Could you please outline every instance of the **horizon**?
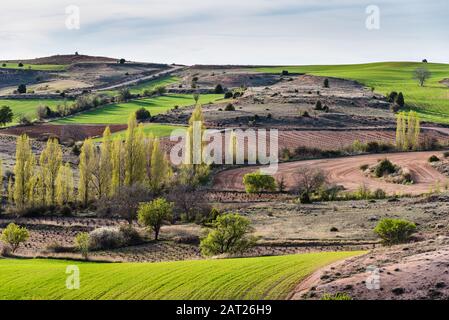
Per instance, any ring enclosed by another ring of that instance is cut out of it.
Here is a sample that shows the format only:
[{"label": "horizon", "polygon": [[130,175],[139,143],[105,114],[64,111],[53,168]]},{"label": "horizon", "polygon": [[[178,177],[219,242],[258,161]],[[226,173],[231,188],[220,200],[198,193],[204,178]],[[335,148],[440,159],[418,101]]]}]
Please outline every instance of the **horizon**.
[{"label": "horizon", "polygon": [[251,0],[244,3],[234,0],[224,3],[205,3],[197,0],[141,1],[133,0],[125,2],[101,0],[94,4],[81,0],[76,3],[64,0],[55,4],[48,0],[35,3],[30,0],[4,4],[4,12],[9,12],[0,22],[0,41],[9,51],[3,50],[0,60],[13,60],[52,55],[56,48],[63,52],[88,52],[92,55],[122,57],[128,60],[191,65],[251,65],[264,66],[361,64],[373,61],[420,61],[424,59],[449,63],[445,52],[449,51],[447,31],[449,24],[445,13],[449,11],[449,2],[441,0],[435,0],[424,3],[418,0],[406,1],[379,0],[374,3],[365,0],[323,1],[319,3],[309,0],[282,0],[275,2],[264,0]]}]

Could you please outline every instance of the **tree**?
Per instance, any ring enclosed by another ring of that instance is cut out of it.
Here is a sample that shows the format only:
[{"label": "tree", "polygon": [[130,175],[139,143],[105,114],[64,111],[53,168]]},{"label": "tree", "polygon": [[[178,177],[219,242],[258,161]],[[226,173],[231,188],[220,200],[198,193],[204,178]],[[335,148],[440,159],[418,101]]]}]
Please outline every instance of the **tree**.
[{"label": "tree", "polygon": [[88,233],[84,232],[77,234],[75,238],[75,245],[76,249],[80,252],[85,260],[89,259],[88,258],[89,251],[90,247],[90,236]]},{"label": "tree", "polygon": [[21,243],[25,242],[29,239],[29,234],[28,230],[24,227],[20,227],[14,223],[10,223],[3,231],[1,236],[1,240],[6,244],[10,246],[13,253],[17,250]]},{"label": "tree", "polygon": [[256,242],[256,237],[249,236],[252,231],[249,219],[236,214],[229,213],[224,215],[218,216],[212,224],[212,230],[208,232],[207,236],[201,240],[200,247],[202,255],[209,256],[223,254],[235,254],[244,252]]},{"label": "tree", "polygon": [[2,106],[0,109],[0,125],[3,126],[4,126],[9,123],[12,122],[13,118],[13,113],[10,107],[8,106]]},{"label": "tree", "polygon": [[327,182],[328,178],[325,172],[319,169],[312,169],[307,167],[303,167],[298,170],[296,176],[295,174],[296,191],[301,197],[302,202],[306,203],[310,201],[310,196],[314,193],[319,191],[321,187],[323,187]]},{"label": "tree", "polygon": [[119,94],[118,97],[120,101],[127,101],[132,98],[132,95],[129,89],[130,88],[122,88],[119,90]]},{"label": "tree", "polygon": [[93,199],[93,181],[94,173],[96,169],[97,165],[97,158],[95,154],[95,148],[91,139],[86,139],[83,144],[81,151],[79,163],[79,174],[78,195],[79,201],[84,205],[82,206],[87,207],[89,201]]},{"label": "tree", "polygon": [[71,202],[74,200],[74,184],[73,173],[69,163],[67,163],[60,167],[56,179],[56,200],[57,204],[62,206]]},{"label": "tree", "polygon": [[175,219],[179,219],[180,217],[186,221],[190,222],[200,217],[204,217],[210,213],[211,207],[206,198],[205,193],[194,186],[187,184],[180,184],[172,187],[167,195],[167,199],[175,204],[174,210],[175,212]]},{"label": "tree", "polygon": [[325,88],[329,88],[329,81],[327,78],[325,79],[323,84]]},{"label": "tree", "polygon": [[18,87],[17,91],[19,94],[23,94],[27,92],[27,88],[25,84],[20,84]]},{"label": "tree", "polygon": [[112,147],[111,132],[109,126],[107,126],[103,134],[102,142],[100,147],[100,151],[99,168],[97,175],[97,187],[98,195],[100,198],[111,195],[112,189],[113,160],[112,155]]},{"label": "tree", "polygon": [[383,240],[384,244],[389,245],[397,244],[407,242],[412,234],[416,231],[416,225],[413,223],[406,220],[385,218],[385,219],[381,220],[375,228],[374,232]]},{"label": "tree", "polygon": [[137,183],[141,183],[144,181],[146,173],[146,161],[145,140],[145,136],[142,125],[137,125],[136,117],[135,113],[131,113],[128,120],[128,128],[126,134],[124,150],[125,174],[125,185],[130,186]]},{"label": "tree", "polygon": [[195,105],[198,105],[198,102],[200,98],[200,94],[198,93],[194,93],[193,96],[194,102],[195,100]]},{"label": "tree", "polygon": [[29,201],[30,191],[30,181],[32,181],[32,177],[34,172],[35,164],[35,158],[32,152],[30,141],[27,135],[23,134],[17,138],[16,151],[16,162],[14,168],[15,179],[13,196],[16,206],[20,209],[25,208]]},{"label": "tree", "polygon": [[56,178],[58,174],[60,168],[62,164],[62,151],[57,139],[49,139],[45,148],[41,153],[39,163],[42,170],[43,184],[44,182],[46,204],[51,205],[55,204],[56,188]]},{"label": "tree", "polygon": [[415,150],[419,148],[420,126],[420,120],[418,114],[413,111],[408,112],[410,113],[401,112],[396,115],[397,119],[396,138],[396,146],[398,150],[406,151],[411,149]]},{"label": "tree", "polygon": [[142,107],[143,108],[138,109],[135,113],[136,113],[136,120],[140,121],[147,120],[151,118],[151,116],[150,112],[146,109]]},{"label": "tree", "polygon": [[431,77],[431,73],[427,68],[421,67],[414,70],[414,79],[418,80],[419,83],[421,87],[423,87],[425,83],[425,81],[429,79]]},{"label": "tree", "polygon": [[221,84],[217,84],[214,90],[214,93],[217,94],[223,94],[224,92],[224,90]]},{"label": "tree", "polygon": [[126,60],[123,58],[122,57],[119,61],[119,64],[125,64]]},{"label": "tree", "polygon": [[315,105],[315,110],[323,110],[322,102],[319,100],[318,100]]},{"label": "tree", "polygon": [[148,203],[144,203],[140,204],[138,212],[138,220],[140,224],[148,228],[153,230],[154,234],[154,238],[157,242],[162,225],[166,223],[172,219],[173,213],[173,203],[168,202],[163,198],[159,198]]},{"label": "tree", "polygon": [[124,160],[124,147],[122,139],[119,135],[113,140],[111,148],[111,160],[112,170],[111,185],[110,196],[112,196],[118,192],[124,184],[125,169]]},{"label": "tree", "polygon": [[396,104],[400,106],[400,107],[404,107],[405,103],[404,97],[402,92],[400,92],[397,97],[396,100]]},{"label": "tree", "polygon": [[152,143],[153,146],[151,154],[150,177],[149,182],[151,190],[155,193],[161,192],[164,186],[168,183],[171,176],[171,168],[164,151],[160,149],[160,143],[158,139],[155,139]]},{"label": "tree", "polygon": [[246,174],[243,178],[243,182],[245,189],[247,193],[258,193],[266,191],[267,192],[274,192],[276,189],[276,184],[275,180],[272,176],[263,174],[259,172],[250,173]]}]

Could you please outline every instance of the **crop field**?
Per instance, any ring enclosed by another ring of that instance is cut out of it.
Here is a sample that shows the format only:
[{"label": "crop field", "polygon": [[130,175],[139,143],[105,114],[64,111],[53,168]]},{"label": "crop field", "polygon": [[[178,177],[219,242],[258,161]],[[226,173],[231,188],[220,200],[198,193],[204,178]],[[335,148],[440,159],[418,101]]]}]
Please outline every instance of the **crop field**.
[{"label": "crop field", "polygon": [[[306,66],[265,67],[255,69],[261,72],[270,73],[280,73],[284,70],[288,70],[291,73],[305,73],[313,75],[341,78],[355,80],[369,87],[374,88],[375,92],[385,95],[392,91],[403,92],[408,106],[419,113],[424,120],[442,123],[449,123],[449,87],[440,81],[449,78],[449,65],[429,63],[428,64],[409,62],[386,62],[384,63],[378,63],[351,65],[328,65]],[[432,73],[432,77],[427,81],[424,87],[420,87],[417,81],[413,79],[413,71],[419,67],[425,67]]]},{"label": "crop field", "polygon": [[[57,260],[16,260],[6,259],[0,260],[0,299],[178,299],[284,299],[300,281],[318,269],[339,260],[362,254],[359,250],[352,252],[329,252],[270,257],[217,260],[188,261],[155,263],[114,263],[108,264],[72,262]],[[66,266],[74,264],[80,267],[80,290],[66,290]]]},{"label": "crop field", "polygon": [[[87,111],[79,114],[55,121],[58,124],[118,124],[127,123],[128,115],[142,108],[147,109],[151,114],[153,116],[167,112],[176,106],[183,107],[195,104],[194,103],[193,95],[181,94],[175,95],[168,95],[151,98],[138,99],[123,103],[110,104],[96,109]],[[224,98],[222,94],[208,94],[200,96],[199,103],[205,104],[214,102]]]},{"label": "crop field", "polygon": [[[55,109],[57,105],[63,104],[66,101],[62,99],[12,99],[8,100],[4,99],[0,99],[0,106],[9,106],[14,114],[13,122],[8,125],[13,125],[18,123],[21,117],[25,116],[32,120],[36,119],[36,113],[38,105],[44,105],[50,107],[51,109]],[[67,103],[72,103],[68,101]]]},{"label": "crop field", "polygon": [[[154,89],[159,86],[166,86],[171,84],[176,83],[180,80],[178,77],[172,76],[166,76],[168,77],[163,77],[159,79],[146,81],[129,87],[129,89],[132,94],[136,94],[143,93],[144,90],[150,90]],[[112,96],[114,96],[118,95],[119,91],[119,90],[104,90],[99,92],[102,93]]]},{"label": "crop field", "polygon": [[23,67],[19,67],[17,63],[12,63],[0,62],[0,68],[9,69],[20,69],[27,70],[48,71],[61,71],[65,70],[66,66],[64,65],[44,64],[23,64]]},{"label": "crop field", "polygon": [[[186,128],[182,126],[153,123],[149,124],[145,124],[144,127],[144,131],[146,135],[152,134],[155,137],[165,137],[170,136],[173,130]],[[117,136],[121,136],[124,140],[126,130],[122,131],[116,132],[112,134],[112,138],[116,137]],[[95,141],[101,141],[101,137],[95,139]]]}]

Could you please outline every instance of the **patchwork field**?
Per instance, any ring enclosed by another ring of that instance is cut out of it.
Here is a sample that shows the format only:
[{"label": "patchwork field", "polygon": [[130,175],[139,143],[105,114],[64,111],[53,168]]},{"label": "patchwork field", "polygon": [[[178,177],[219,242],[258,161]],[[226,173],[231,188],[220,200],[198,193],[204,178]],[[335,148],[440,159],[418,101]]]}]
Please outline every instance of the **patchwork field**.
[{"label": "patchwork field", "polygon": [[[14,260],[6,259],[0,260],[0,280],[1,286],[0,299],[177,299],[283,299],[293,290],[297,283],[317,269],[339,260],[362,254],[364,252],[324,252],[298,255],[239,259],[170,262],[162,263],[134,263],[106,264],[45,260]],[[66,290],[66,266],[75,264],[80,267],[81,281],[80,290]]]},{"label": "patchwork field", "polygon": [[[443,81],[449,77],[449,65],[429,63],[428,64],[409,62],[385,62],[378,63],[351,65],[294,66],[266,67],[255,69],[261,72],[268,73],[280,73],[284,70],[288,70],[291,73],[305,73],[313,75],[341,78],[355,80],[369,87],[374,88],[374,91],[384,95],[392,91],[404,92],[405,100],[409,108],[419,112],[422,118],[426,120],[442,123],[449,123],[449,87]],[[425,67],[432,73],[432,77],[426,82],[425,87],[420,87],[417,81],[413,79],[413,71],[420,67]]]},{"label": "patchwork field", "polygon": [[[163,77],[159,79],[155,80],[144,81],[144,82],[129,87],[131,93],[134,94],[139,94],[143,93],[144,90],[150,90],[154,89],[159,86],[166,86],[171,84],[176,83],[180,80],[178,77],[172,76],[166,76],[168,77]],[[101,93],[108,94],[108,95],[113,96],[118,95],[119,91],[120,90],[103,90],[99,92]]]},{"label": "patchwork field", "polygon": [[[147,109],[151,114],[153,116],[166,112],[172,109],[176,106],[183,107],[195,104],[192,95],[177,94],[179,95],[168,95],[151,98],[133,100],[129,102],[112,104],[92,110],[87,111],[76,115],[55,121],[56,124],[119,124],[126,123],[129,115],[141,108]],[[219,94],[200,95],[199,103],[205,104],[214,102],[223,99],[223,95]]]},{"label": "patchwork field", "polygon": [[0,68],[11,69],[29,70],[46,71],[61,71],[65,70],[67,66],[66,65],[46,64],[30,64],[24,63],[22,67],[19,67],[17,63],[0,62]]}]

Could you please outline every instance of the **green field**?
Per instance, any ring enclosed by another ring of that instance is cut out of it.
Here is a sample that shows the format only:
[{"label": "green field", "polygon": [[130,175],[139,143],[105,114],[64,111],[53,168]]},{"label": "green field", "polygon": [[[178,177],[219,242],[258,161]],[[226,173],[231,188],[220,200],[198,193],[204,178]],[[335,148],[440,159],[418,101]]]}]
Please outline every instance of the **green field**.
[{"label": "green field", "polygon": [[[166,86],[175,83],[179,81],[179,77],[170,76],[166,76],[168,77],[163,77],[155,80],[151,80],[140,83],[129,87],[129,89],[132,94],[136,94],[143,93],[144,90],[150,90],[154,89],[159,86]],[[98,92],[103,93],[108,95],[111,96],[117,96],[119,92],[119,90],[104,90]]]},{"label": "green field", "polygon": [[[38,105],[44,105],[54,109],[60,104],[64,104],[64,100],[60,99],[9,99],[11,100],[0,99],[0,106],[9,106],[11,109],[14,115],[13,123],[7,124],[10,125],[17,124],[22,116],[25,116],[32,120],[36,119],[36,113]],[[67,103],[71,103],[69,100]]]},{"label": "green field", "polygon": [[[142,299],[185,299],[189,300],[208,299],[284,299],[300,281],[317,269],[336,261],[364,253],[362,252],[324,252],[296,255],[254,258],[187,261],[156,263],[87,263],[52,260],[24,260],[0,259],[0,299]],[[78,265],[80,272],[80,290],[66,290],[66,265]]]},{"label": "green field", "polygon": [[[177,94],[175,95],[167,95],[150,98],[132,100],[128,102],[111,104],[91,110],[72,116],[57,120],[53,123],[60,124],[123,124],[127,123],[128,118],[131,113],[136,111],[142,107],[150,111],[151,115],[154,116],[166,112],[171,109],[176,105],[180,107],[192,105],[195,103],[192,95],[182,94]],[[223,94],[208,94],[206,95],[201,95],[199,102],[203,104],[214,102],[223,98]]]},{"label": "green field", "polygon": [[[449,77],[449,64],[444,64],[404,62],[386,62],[384,63],[377,63],[353,65],[288,66],[280,67],[270,67],[256,68],[259,72],[276,73],[280,73],[284,70],[288,70],[291,73],[305,73],[320,76],[327,76],[355,80],[367,86],[374,88],[376,92],[384,95],[392,91],[403,92],[409,108],[418,112],[424,120],[442,123],[449,123],[449,87],[438,82]],[[419,67],[426,67],[433,74],[424,87],[420,87],[417,81],[413,79],[413,71]]]},{"label": "green field", "polygon": [[[154,123],[149,123],[151,124],[145,124],[144,127],[144,131],[146,135],[153,134],[154,137],[165,137],[170,136],[173,130],[186,128],[182,126],[181,126]],[[126,130],[124,131],[116,132],[111,135],[112,137],[113,138],[120,135],[124,140],[125,136]],[[101,137],[94,139],[94,141],[101,141]]]},{"label": "green field", "polygon": [[18,63],[14,63],[0,62],[0,68],[17,69],[28,70],[49,71],[62,71],[66,69],[66,65],[61,65],[41,64],[28,64],[24,63],[23,66],[24,67],[20,67],[19,68]]}]

